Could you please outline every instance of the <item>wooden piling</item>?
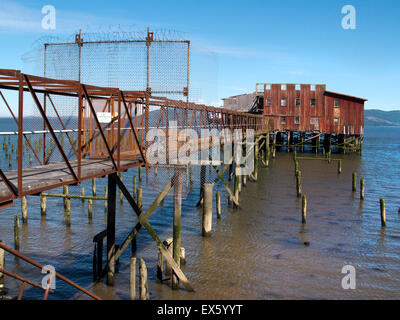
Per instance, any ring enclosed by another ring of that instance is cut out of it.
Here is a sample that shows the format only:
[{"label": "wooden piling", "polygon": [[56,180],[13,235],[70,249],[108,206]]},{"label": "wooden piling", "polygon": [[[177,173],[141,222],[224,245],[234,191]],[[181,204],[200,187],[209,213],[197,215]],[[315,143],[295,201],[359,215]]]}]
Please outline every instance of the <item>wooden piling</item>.
[{"label": "wooden piling", "polygon": [[354,192],[356,191],[357,181],[357,173],[355,172],[353,172],[352,177],[352,191]]},{"label": "wooden piling", "polygon": [[194,185],[193,184],[193,167],[189,167],[189,174],[190,186]]},{"label": "wooden piling", "polygon": [[364,200],[365,192],[365,182],[363,178],[360,181],[360,199],[363,200]]},{"label": "wooden piling", "polygon": [[[258,178],[258,164],[259,146],[257,140],[254,145],[254,166],[253,177],[256,182]],[[237,170],[236,171],[237,173]]]},{"label": "wooden piling", "polygon": [[[5,253],[4,249],[0,248],[0,267],[1,269],[5,269]],[[4,291],[4,273],[1,273],[0,271],[0,293],[3,293]],[[3,243],[2,239],[1,241],[0,239],[0,243]]]},{"label": "wooden piling", "polygon": [[107,197],[108,192],[107,190],[107,186],[105,186],[104,189],[104,196],[106,199],[104,202],[104,205],[105,213],[107,213]]},{"label": "wooden piling", "polygon": [[133,195],[136,195],[137,191],[136,184],[136,176],[133,176]]},{"label": "wooden piling", "polygon": [[216,192],[216,206],[217,218],[220,219],[221,217],[221,205],[220,192],[218,192],[220,191]]},{"label": "wooden piling", "polygon": [[[212,200],[213,188],[213,184],[204,184],[204,201],[203,205],[202,226],[202,234],[205,238],[206,237],[211,235],[212,227]],[[238,176],[235,176],[236,181],[238,181]],[[238,188],[237,191],[238,193]]]},{"label": "wooden piling", "polygon": [[296,183],[297,197],[301,197],[301,171],[298,170],[296,176]]},{"label": "wooden piling", "polygon": [[148,284],[147,273],[147,268],[145,262],[142,258],[140,258],[139,271],[140,275],[139,288],[139,296],[140,300],[149,300]]},{"label": "wooden piling", "polygon": [[139,167],[138,170],[139,182],[142,182],[142,167]]},{"label": "wooden piling", "polygon": [[19,251],[20,246],[19,233],[20,226],[19,222],[19,219],[18,215],[15,215],[14,218],[14,247],[16,251]]},{"label": "wooden piling", "polygon": [[[121,205],[123,203],[123,199],[124,197],[122,191],[123,190],[119,190],[120,201]],[[118,174],[121,181],[123,181],[123,177],[122,172],[119,172]]]},{"label": "wooden piling", "polygon": [[[63,194],[64,196],[68,195],[69,191],[68,193],[68,186],[66,185],[64,186],[63,187]],[[65,196],[63,199],[64,207],[64,212],[66,209],[67,203],[67,199]]]},{"label": "wooden piling", "polygon": [[27,223],[28,219],[27,212],[27,200],[25,196],[22,196],[21,199],[21,203],[22,219],[23,223]]},{"label": "wooden piling", "polygon": [[297,173],[299,170],[299,165],[298,160],[295,160],[295,175],[297,175]]},{"label": "wooden piling", "polygon": [[136,258],[134,257],[133,256],[130,260],[130,298],[131,300],[135,300],[136,298]]},{"label": "wooden piling", "polygon": [[108,201],[107,224],[107,284],[112,286],[114,285],[115,269],[115,261],[114,257],[115,249],[115,225],[116,203],[116,183],[111,174],[108,177]]},{"label": "wooden piling", "polygon": [[46,196],[42,195],[40,196],[41,202],[41,215],[44,216],[46,215],[47,209],[47,200]]},{"label": "wooden piling", "polygon": [[88,218],[90,223],[92,221],[93,213],[93,201],[92,199],[88,199]]},{"label": "wooden piling", "polygon": [[338,174],[341,174],[342,172],[342,160],[339,160],[338,163]]},{"label": "wooden piling", "polygon": [[[81,196],[84,197],[85,195],[85,189],[82,185],[81,190]],[[83,197],[81,200],[82,204],[84,204],[85,200]]]},{"label": "wooden piling", "polygon": [[306,218],[307,204],[306,195],[303,195],[302,200],[302,224],[306,224]]},{"label": "wooden piling", "polygon": [[[171,255],[173,254],[172,250],[173,246],[172,247],[173,239],[174,238],[167,238],[167,239],[163,241],[164,246],[166,247],[168,251]],[[171,276],[172,272],[172,269],[170,264],[166,260],[165,269],[165,275],[167,278]]]},{"label": "wooden piling", "polygon": [[180,265],[185,264],[186,264],[186,252],[184,247],[181,247],[180,250]]},{"label": "wooden piling", "polygon": [[96,178],[92,178],[92,195],[95,196],[96,196]]},{"label": "wooden piling", "polygon": [[12,167],[12,153],[9,153],[9,169],[13,168]]},{"label": "wooden piling", "polygon": [[[173,257],[178,266],[180,266],[180,259],[181,237],[181,214],[182,192],[182,169],[178,168],[175,168],[174,179],[174,205],[173,228]],[[178,289],[179,284],[178,279],[173,273],[172,280],[172,289]]]},{"label": "wooden piling", "polygon": [[142,210],[142,204],[143,206],[142,197],[142,188],[137,188],[137,203],[138,207]]},{"label": "wooden piling", "polygon": [[163,256],[161,251],[159,248],[158,253],[157,271],[157,279],[161,281],[163,280],[164,262]]},{"label": "wooden piling", "polygon": [[380,208],[381,222],[381,226],[384,227],[386,226],[386,216],[385,205],[385,201],[382,197],[380,200]]},{"label": "wooden piling", "polygon": [[[236,199],[237,202],[239,202],[239,187],[240,179],[238,175],[235,175],[234,191],[234,195]],[[234,205],[235,207],[235,204]]]}]

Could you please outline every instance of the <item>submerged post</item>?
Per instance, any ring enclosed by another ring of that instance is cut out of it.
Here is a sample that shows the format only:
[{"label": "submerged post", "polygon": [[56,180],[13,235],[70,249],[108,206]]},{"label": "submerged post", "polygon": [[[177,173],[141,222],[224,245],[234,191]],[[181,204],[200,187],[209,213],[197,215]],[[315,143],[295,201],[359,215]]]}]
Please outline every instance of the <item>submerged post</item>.
[{"label": "submerged post", "polygon": [[365,190],[365,182],[363,178],[360,181],[360,199],[363,200],[364,200]]},{"label": "submerged post", "polygon": [[116,182],[113,178],[112,175],[108,175],[108,201],[107,224],[107,233],[106,231],[107,237],[107,284],[112,286],[114,285],[115,265],[114,253],[115,251],[115,225],[116,203]]},{"label": "submerged post", "polygon": [[385,205],[385,201],[382,197],[380,200],[380,207],[381,223],[382,227],[385,227],[386,225],[386,216]]},{"label": "submerged post", "polygon": [[353,172],[352,177],[352,191],[354,192],[356,191],[357,181],[357,173],[355,172]]},{"label": "submerged post", "polygon": [[19,233],[20,224],[19,223],[19,219],[18,215],[15,215],[14,218],[14,247],[16,251],[19,251],[20,246]]},{"label": "submerged post", "polygon": [[306,195],[303,195],[302,200],[302,223],[305,224],[306,224],[306,218],[307,204]]},{"label": "submerged post", "polygon": [[[182,168],[175,168],[174,177],[174,206],[173,229],[173,257],[176,263],[180,266],[180,259],[181,237],[181,214],[182,192]],[[178,289],[179,283],[177,276],[173,272],[172,279],[172,289]]]},{"label": "submerged post", "polygon": [[136,257],[135,259],[134,257],[130,259],[130,298],[131,300],[135,300],[136,298]]},{"label": "submerged post", "polygon": [[96,196],[96,179],[94,178],[92,178],[92,195],[95,196]]},{"label": "submerged post", "polygon": [[342,172],[342,160],[339,160],[338,163],[338,174],[341,174]]},{"label": "submerged post", "polygon": [[22,219],[23,223],[27,223],[28,218],[27,213],[27,200],[25,196],[22,196],[21,199],[21,203]]},{"label": "submerged post", "polygon": [[47,206],[46,204],[47,200],[46,196],[41,195],[40,197],[41,201],[41,215],[44,216],[46,215],[46,210],[47,212],[46,206]]},{"label": "submerged post", "polygon": [[301,171],[297,171],[296,178],[296,183],[297,197],[301,197]]},{"label": "submerged post", "polygon": [[218,219],[221,218],[221,203],[220,192],[218,192],[220,191],[216,192],[216,207],[217,217]]},{"label": "submerged post", "polygon": [[[204,184],[204,201],[203,205],[202,226],[202,234],[205,238],[206,237],[211,235],[212,227],[212,200],[213,188],[213,184]],[[237,175],[236,178],[238,178]]]},{"label": "submerged post", "polygon": [[[3,269],[5,268],[5,253],[4,249],[0,248],[0,268]],[[0,271],[0,294],[4,292],[4,273],[1,273]],[[3,243],[2,239],[1,241],[0,239],[0,243]]]},{"label": "submerged post", "polygon": [[145,262],[141,257],[140,260],[139,269],[140,277],[139,286],[140,284],[139,291],[139,296],[140,300],[148,300],[149,298],[148,286],[147,273],[147,268]]}]

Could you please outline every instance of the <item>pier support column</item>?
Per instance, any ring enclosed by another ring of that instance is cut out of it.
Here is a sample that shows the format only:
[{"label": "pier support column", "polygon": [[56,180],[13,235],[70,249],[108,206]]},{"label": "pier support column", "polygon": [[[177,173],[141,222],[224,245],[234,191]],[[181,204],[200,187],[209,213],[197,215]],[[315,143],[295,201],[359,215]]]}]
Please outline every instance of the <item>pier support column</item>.
[{"label": "pier support column", "polygon": [[[182,192],[182,180],[183,168],[175,168],[174,179],[174,207],[173,230],[173,257],[175,261],[178,265],[180,267],[181,238],[181,214]],[[178,289],[179,283],[177,276],[173,272],[172,281],[172,289]]]},{"label": "pier support column", "polygon": [[206,237],[211,235],[212,227],[212,202],[213,188],[213,184],[205,184],[204,187],[204,201],[203,205],[202,226],[202,234],[205,238]]},{"label": "pier support column", "polygon": [[116,204],[116,183],[112,176],[113,175],[108,175],[108,194],[107,228],[107,284],[112,286],[114,285],[115,269],[115,261],[114,257],[115,247],[115,226]]}]

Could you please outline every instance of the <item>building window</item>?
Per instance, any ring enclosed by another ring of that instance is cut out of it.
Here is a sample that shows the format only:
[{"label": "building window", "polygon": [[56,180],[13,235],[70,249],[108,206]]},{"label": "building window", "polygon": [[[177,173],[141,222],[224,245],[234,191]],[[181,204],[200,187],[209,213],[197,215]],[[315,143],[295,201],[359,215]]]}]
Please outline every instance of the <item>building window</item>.
[{"label": "building window", "polygon": [[337,99],[335,99],[334,104],[335,109],[336,108],[340,107],[340,101]]},{"label": "building window", "polygon": [[267,98],[266,102],[266,106],[271,106],[271,99],[269,98]]},{"label": "building window", "polygon": [[296,84],[295,88],[298,92],[301,88],[300,84]]},{"label": "building window", "polygon": [[315,91],[315,87],[316,89],[315,85],[311,85],[311,91]]},{"label": "building window", "polygon": [[266,90],[271,90],[271,85],[269,84],[266,85]]},{"label": "building window", "polygon": [[287,117],[283,116],[281,118],[281,124],[286,124],[286,118]]},{"label": "building window", "polygon": [[311,99],[310,103],[311,107],[315,107],[316,105],[316,99]]},{"label": "building window", "polygon": [[281,99],[281,106],[284,107],[287,105],[286,98],[282,98],[284,99]]},{"label": "building window", "polygon": [[296,116],[294,122],[296,124],[300,124],[300,117],[298,116]]},{"label": "building window", "polygon": [[300,106],[301,104],[301,99],[300,98],[296,98],[295,106],[296,104],[296,106]]},{"label": "building window", "polygon": [[282,84],[281,86],[281,90],[286,90],[286,84]]},{"label": "building window", "polygon": [[334,118],[334,123],[335,125],[339,125],[339,118]]}]

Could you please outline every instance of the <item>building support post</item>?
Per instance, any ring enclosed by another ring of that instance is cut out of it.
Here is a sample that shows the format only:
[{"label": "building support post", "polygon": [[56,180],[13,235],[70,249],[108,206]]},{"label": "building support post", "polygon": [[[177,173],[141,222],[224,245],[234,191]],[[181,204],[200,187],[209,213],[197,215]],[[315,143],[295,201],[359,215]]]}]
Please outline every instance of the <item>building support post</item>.
[{"label": "building support post", "polygon": [[107,228],[107,285],[114,286],[115,268],[115,260],[114,256],[115,248],[115,227],[116,205],[116,180],[111,176],[116,174],[108,175],[108,196]]}]

